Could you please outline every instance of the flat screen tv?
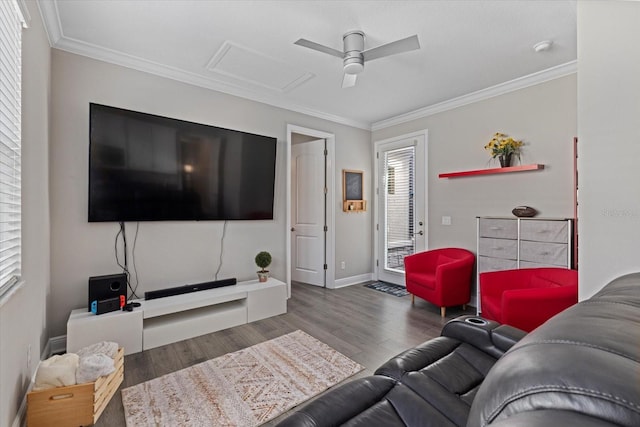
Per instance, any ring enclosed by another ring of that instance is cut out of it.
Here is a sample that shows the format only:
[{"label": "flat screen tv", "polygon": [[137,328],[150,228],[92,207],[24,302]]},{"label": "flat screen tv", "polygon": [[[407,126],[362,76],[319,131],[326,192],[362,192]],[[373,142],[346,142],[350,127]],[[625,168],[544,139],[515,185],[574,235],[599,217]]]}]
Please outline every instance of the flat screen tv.
[{"label": "flat screen tv", "polygon": [[276,153],[276,138],[200,124],[91,103],[90,110],[89,186],[88,203],[88,222],[123,221],[202,220],[256,220],[273,219],[274,188]]}]

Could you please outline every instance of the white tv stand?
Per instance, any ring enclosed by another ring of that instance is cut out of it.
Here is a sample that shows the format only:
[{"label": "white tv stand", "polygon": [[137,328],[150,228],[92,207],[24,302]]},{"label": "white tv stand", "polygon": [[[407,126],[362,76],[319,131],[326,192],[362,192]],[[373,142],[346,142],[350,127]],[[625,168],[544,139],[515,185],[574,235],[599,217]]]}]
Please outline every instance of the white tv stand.
[{"label": "white tv stand", "polygon": [[285,283],[270,277],[267,282],[260,283],[256,280],[241,282],[236,285],[149,300],[137,300],[141,305],[130,312],[118,311],[97,315],[82,309],[73,310],[67,323],[67,352],[74,352],[85,346],[101,341],[114,341],[123,346],[126,354],[130,354],[270,317],[286,313],[287,292]]}]

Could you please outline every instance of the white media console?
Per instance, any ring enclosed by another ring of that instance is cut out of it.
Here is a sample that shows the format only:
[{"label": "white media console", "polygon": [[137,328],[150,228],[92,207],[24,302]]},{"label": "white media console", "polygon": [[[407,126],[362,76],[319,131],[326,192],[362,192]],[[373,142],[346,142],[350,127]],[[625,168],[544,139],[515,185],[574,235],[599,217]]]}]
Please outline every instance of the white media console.
[{"label": "white media console", "polygon": [[270,277],[267,282],[260,283],[256,280],[241,282],[236,285],[149,300],[136,300],[142,305],[130,311],[116,311],[100,315],[96,315],[84,309],[73,310],[67,322],[67,352],[74,352],[88,345],[102,341],[117,341],[124,349],[126,354],[130,354],[251,322],[286,313],[287,307],[287,293],[286,284]]}]

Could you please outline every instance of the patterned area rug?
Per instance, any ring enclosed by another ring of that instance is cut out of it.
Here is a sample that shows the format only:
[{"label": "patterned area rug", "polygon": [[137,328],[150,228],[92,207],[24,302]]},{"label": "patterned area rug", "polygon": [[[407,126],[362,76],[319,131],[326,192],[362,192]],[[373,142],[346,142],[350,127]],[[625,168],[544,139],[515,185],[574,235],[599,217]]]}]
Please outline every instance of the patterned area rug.
[{"label": "patterned area rug", "polygon": [[283,336],[181,370],[122,390],[122,397],[127,426],[243,426],[256,426],[270,420],[360,371],[363,367],[330,347],[299,330]]},{"label": "patterned area rug", "polygon": [[397,297],[401,297],[409,295],[405,287],[398,285],[390,283],[380,281],[373,283],[363,285],[366,287],[379,291],[396,296]]}]

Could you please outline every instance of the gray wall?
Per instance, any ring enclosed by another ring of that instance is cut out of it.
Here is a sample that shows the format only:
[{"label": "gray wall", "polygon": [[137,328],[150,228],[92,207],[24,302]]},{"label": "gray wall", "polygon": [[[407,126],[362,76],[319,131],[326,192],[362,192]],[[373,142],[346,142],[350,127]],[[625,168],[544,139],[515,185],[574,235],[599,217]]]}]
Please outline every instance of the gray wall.
[{"label": "gray wall", "polygon": [[[30,28],[23,32],[22,79],[22,167],[23,239],[22,270],[25,284],[0,307],[0,426],[10,426],[14,419],[48,339],[47,322],[47,299],[49,292],[49,207],[48,184],[48,124],[50,84],[50,50],[37,7],[34,2],[28,1],[28,8],[32,18]],[[31,363],[26,363],[29,346],[31,347]]]},{"label": "gray wall", "polygon": [[[511,216],[511,210],[518,205],[527,205],[536,208],[542,217],[573,217],[572,173],[573,169],[573,138],[577,133],[576,114],[576,75],[564,77],[430,116],[373,132],[373,141],[381,140],[423,129],[428,129],[428,244],[430,248],[453,246],[476,250],[476,216],[492,215]],[[452,179],[438,179],[440,173],[498,167],[497,160],[492,162],[483,147],[498,130],[525,142],[521,164],[541,163],[545,165],[545,170],[506,174],[465,177]],[[441,225],[442,216],[450,216],[452,224],[448,226]]]},{"label": "gray wall", "polygon": [[638,254],[638,242],[640,238],[640,170],[638,163],[640,156],[640,79],[640,59],[635,43],[640,37],[640,3],[621,1],[595,1],[591,2],[578,2],[578,48],[579,72],[578,85],[579,185],[580,279],[579,298],[586,299],[611,280],[626,273],[640,271],[640,258]]},{"label": "gray wall", "polygon": [[[360,168],[371,174],[370,132],[338,124],[258,103],[61,51],[52,50],[52,100],[50,174],[51,208],[51,279],[52,297],[51,336],[65,334],[68,315],[72,309],[86,306],[88,277],[119,272],[114,255],[114,240],[119,227],[114,223],[87,223],[88,119],[89,102],[93,102],[165,116],[276,137],[278,141],[274,221],[241,221],[229,223],[224,244],[224,260],[218,278],[236,277],[240,280],[255,279],[254,255],[261,250],[271,251],[274,260],[270,268],[273,277],[285,280],[285,245],[290,233],[285,228],[285,156],[286,124],[292,124],[336,134],[336,183],[341,183],[341,168]],[[140,224],[135,257],[140,282],[138,296],[146,291],[184,284],[212,280],[218,266],[223,222],[144,222]],[[341,193],[336,191],[336,259],[345,260],[349,269],[336,271],[338,278],[371,273],[370,217],[366,215],[341,215]],[[135,223],[127,223],[128,241],[133,242]]]}]

